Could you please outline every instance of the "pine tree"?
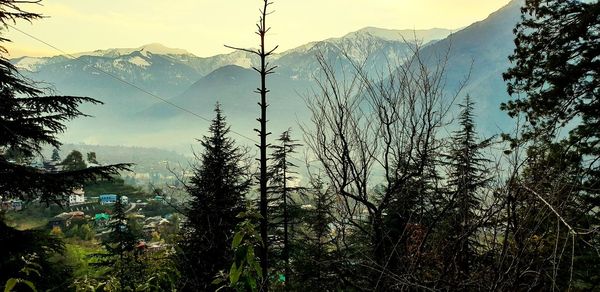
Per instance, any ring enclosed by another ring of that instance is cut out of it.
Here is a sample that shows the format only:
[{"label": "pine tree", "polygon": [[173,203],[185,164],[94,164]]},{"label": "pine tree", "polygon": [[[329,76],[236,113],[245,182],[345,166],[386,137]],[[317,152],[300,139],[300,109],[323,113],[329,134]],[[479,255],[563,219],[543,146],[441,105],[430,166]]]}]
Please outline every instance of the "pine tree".
[{"label": "pine tree", "polygon": [[74,171],[81,170],[87,168],[87,166],[84,160],[83,161],[83,157],[82,153],[76,150],[74,150],[70,153],[69,153],[61,163],[62,166],[63,164],[63,170],[68,171]]},{"label": "pine tree", "polygon": [[296,280],[291,288],[306,291],[338,291],[340,280],[335,273],[341,268],[339,263],[342,259],[336,255],[335,233],[331,226],[335,220],[333,207],[335,203],[334,196],[329,189],[326,188],[319,177],[311,179],[311,187],[308,191],[310,192],[312,207],[308,209],[302,217],[302,228],[299,229],[297,238],[294,242],[295,249],[292,254],[294,259],[293,264],[295,270]]},{"label": "pine tree", "polygon": [[271,194],[270,202],[272,207],[270,212],[270,222],[276,227],[283,226],[283,239],[282,258],[284,265],[285,273],[285,284],[286,290],[291,285],[290,254],[290,227],[293,222],[292,209],[295,204],[292,195],[301,189],[291,185],[297,174],[295,170],[297,166],[291,162],[292,155],[296,152],[296,148],[302,146],[290,137],[291,129],[283,132],[278,140],[279,144],[271,146],[272,151],[271,158],[272,163],[269,172],[269,190]]},{"label": "pine tree", "polygon": [[[6,156],[11,152],[17,152],[25,158],[30,158],[41,154],[43,145],[49,145],[57,148],[61,145],[56,136],[66,130],[64,123],[75,118],[86,115],[78,110],[78,106],[83,103],[102,104],[100,101],[87,97],[61,96],[46,96],[44,90],[36,87],[33,81],[24,78],[6,57],[7,51],[1,44],[10,40],[0,36],[0,195],[6,199],[17,197],[24,199],[33,199],[40,198],[44,203],[53,201],[59,203],[69,195],[74,187],[80,185],[87,180],[99,178],[108,178],[119,170],[124,169],[127,165],[118,165],[73,172],[62,172],[50,174],[28,166],[12,164]],[[0,24],[5,26],[18,20],[32,21],[41,18],[40,14],[25,11],[23,6],[36,1],[22,1],[0,0]]]},{"label": "pine tree", "polygon": [[56,148],[54,148],[52,154],[51,158],[52,160],[52,161],[56,162],[60,162],[61,160],[59,150]]},{"label": "pine tree", "polygon": [[[65,122],[84,115],[77,107],[83,103],[100,104],[97,100],[87,97],[59,96],[46,96],[44,90],[36,87],[32,81],[24,78],[6,57],[7,51],[1,44],[10,41],[0,35],[0,196],[5,200],[16,198],[27,200],[37,199],[45,203],[55,202],[60,204],[64,203],[74,188],[82,185],[87,181],[105,178],[110,179],[112,175],[127,168],[127,165],[117,165],[73,171],[49,172],[29,166],[25,163],[15,163],[10,157],[14,153],[18,153],[23,162],[40,155],[44,144],[57,148],[61,145],[56,136],[66,130]],[[61,244],[33,231],[19,231],[7,226],[4,222],[0,222],[0,256],[2,260],[0,267],[0,283],[4,283],[6,278],[17,274],[22,258],[34,253],[38,254],[40,262],[45,264],[53,251],[60,251]],[[24,1],[0,0],[0,24],[4,27],[19,20],[31,21],[41,18],[40,14],[28,12],[22,8],[29,3],[37,3],[37,1]],[[45,269],[42,274],[51,278],[49,270]],[[4,219],[0,212],[0,221]]]},{"label": "pine tree", "polygon": [[[521,276],[522,269],[538,274],[552,274],[547,281],[539,281],[537,289],[572,289],[572,284],[587,285],[584,290],[598,285],[599,279],[591,276],[587,271],[598,265],[598,260],[589,261],[589,255],[599,248],[597,234],[592,226],[599,224],[597,211],[600,206],[600,130],[600,85],[600,39],[597,34],[600,27],[600,1],[560,0],[526,0],[522,10],[521,22],[515,28],[515,50],[509,59],[514,63],[503,76],[508,85],[508,93],[518,96],[501,106],[511,117],[524,116],[526,122],[520,136],[510,138],[515,142],[526,142],[527,150],[526,168],[512,182],[512,187],[506,207],[509,221],[506,234],[514,237],[516,253],[514,267],[514,286],[527,285],[533,279]],[[563,258],[553,263],[553,272],[548,271],[548,258],[555,256],[552,250],[531,253],[527,240],[533,236],[540,241],[571,240],[571,245],[563,247],[572,250],[571,259]],[[577,241],[574,234],[565,232],[565,228],[582,231]],[[555,225],[558,218],[567,226]],[[575,263],[574,269],[561,263]],[[583,257],[588,259],[582,264],[577,264]],[[585,272],[577,267],[586,266]]]},{"label": "pine tree", "polygon": [[109,234],[106,239],[101,242],[107,253],[96,254],[93,256],[99,260],[93,265],[100,266],[111,267],[110,274],[119,280],[120,289],[125,290],[129,289],[132,290],[135,288],[136,282],[140,280],[140,273],[143,269],[142,265],[137,256],[136,251],[137,237],[141,235],[134,234],[130,227],[129,220],[126,215],[124,206],[122,203],[121,195],[118,195],[113,210],[111,221],[109,225]]},{"label": "pine tree", "polygon": [[87,155],[87,159],[88,163],[93,164],[98,164],[97,157],[96,158],[96,153],[94,152],[88,152]]},{"label": "pine tree", "polygon": [[483,157],[481,151],[490,145],[491,138],[478,141],[474,118],[474,103],[468,95],[460,106],[462,110],[459,117],[460,129],[454,132],[448,162],[450,167],[449,178],[449,198],[451,222],[452,238],[455,242],[454,250],[450,254],[456,257],[456,266],[462,279],[469,276],[472,259],[477,241],[474,236],[478,228],[477,223],[477,212],[482,202],[480,191],[489,183],[490,179],[487,169],[489,160]]},{"label": "pine tree", "polygon": [[525,114],[530,125],[524,136],[533,139],[535,135],[555,135],[555,127],[561,127],[570,122],[576,122],[569,132],[574,146],[589,155],[600,156],[600,147],[598,141],[600,137],[600,121],[598,113],[600,109],[600,91],[598,90],[600,78],[600,38],[597,33],[600,26],[600,1],[562,0],[527,0],[522,10],[522,19],[515,29],[515,42],[516,48],[510,59],[514,65],[503,75],[508,84],[508,94],[521,94],[502,106],[513,117],[520,114]]},{"label": "pine tree", "polygon": [[203,291],[210,290],[210,284],[219,271],[226,269],[232,260],[232,254],[229,248],[234,230],[240,219],[236,217],[244,208],[244,197],[250,185],[250,181],[246,170],[242,164],[243,154],[228,135],[230,129],[223,115],[219,103],[215,108],[216,116],[213,120],[209,129],[210,136],[206,136],[200,141],[204,149],[200,157],[199,165],[195,169],[194,175],[187,186],[187,191],[192,198],[186,211],[187,220],[184,226],[180,245],[181,251],[181,270],[187,281],[184,285],[184,289],[191,291]]}]

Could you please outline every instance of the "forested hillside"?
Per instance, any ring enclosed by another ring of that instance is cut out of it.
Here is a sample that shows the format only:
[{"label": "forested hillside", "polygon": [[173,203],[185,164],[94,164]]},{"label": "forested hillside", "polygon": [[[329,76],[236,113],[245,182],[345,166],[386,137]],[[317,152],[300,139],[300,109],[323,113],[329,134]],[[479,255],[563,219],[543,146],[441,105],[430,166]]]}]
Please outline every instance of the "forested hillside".
[{"label": "forested hillside", "polygon": [[[277,3],[261,0],[255,29],[256,47],[236,46],[236,39],[225,46],[231,53],[202,59],[186,51],[153,44],[131,49],[112,49],[52,57],[8,59],[6,29],[22,33],[49,46],[53,45],[18,29],[15,24],[27,21],[36,25],[45,17],[34,9],[39,1],[0,0],[0,229],[0,285],[6,291],[539,291],[600,291],[600,96],[600,1],[567,0],[513,0],[487,18],[460,29],[394,30],[369,27],[339,37],[306,44],[280,53],[271,29]],[[55,84],[55,89],[35,80],[37,76]],[[77,137],[79,143],[64,143]]]}]

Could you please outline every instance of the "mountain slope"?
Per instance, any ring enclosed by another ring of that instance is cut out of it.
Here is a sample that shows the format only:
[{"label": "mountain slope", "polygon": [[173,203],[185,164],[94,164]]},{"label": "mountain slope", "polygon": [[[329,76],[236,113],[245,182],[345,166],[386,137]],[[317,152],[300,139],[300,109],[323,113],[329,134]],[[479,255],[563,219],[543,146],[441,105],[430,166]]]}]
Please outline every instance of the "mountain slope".
[{"label": "mountain slope", "polygon": [[[253,137],[257,110],[257,95],[253,93],[259,81],[258,75],[250,67],[257,65],[258,58],[244,51],[202,58],[178,49],[171,49],[158,44],[150,44],[139,48],[100,50],[76,55],[74,60],[61,56],[46,58],[19,58],[12,61],[33,79],[53,83],[59,93],[91,96],[104,101],[106,105],[83,109],[97,117],[73,122],[65,137],[68,142],[79,142],[134,145],[142,143],[149,145],[164,145],[168,143],[189,143],[204,133],[207,123],[194,118],[187,110],[210,119],[215,102],[220,101],[235,130]],[[342,72],[350,70],[351,65],[343,55],[344,52],[354,61],[368,60],[366,69],[375,72],[386,67],[388,61],[403,61],[411,47],[404,41],[416,38],[426,44],[422,50],[425,57],[432,60],[451,47],[448,63],[448,90],[452,92],[454,86],[469,70],[472,60],[473,66],[470,82],[466,89],[478,102],[479,116],[485,116],[483,128],[495,134],[497,125],[508,122],[507,116],[498,110],[498,104],[506,98],[501,74],[508,66],[507,56],[512,52],[512,29],[519,19],[519,7],[522,0],[515,0],[483,21],[474,24],[447,37],[453,31],[440,29],[418,31],[365,28],[341,37],[310,43],[275,55],[271,61],[279,67],[268,80],[271,124],[275,133],[296,125],[296,121],[308,121],[309,115],[302,97],[313,88],[313,79],[320,69],[314,55],[320,51]],[[184,109],[177,109],[138,90],[101,73],[96,68],[101,69],[153,93]]]},{"label": "mountain slope", "polygon": [[[238,130],[248,136],[255,136],[252,130],[255,126],[255,121],[258,111],[258,95],[254,92],[259,81],[259,75],[253,70],[233,65],[229,65],[218,69],[196,82],[186,91],[170,100],[179,106],[205,117],[212,117],[215,104],[219,102],[230,123],[236,126]],[[301,120],[308,118],[308,112],[305,108],[304,101],[299,94],[312,86],[308,80],[296,79],[284,74],[272,74],[268,80],[269,96],[269,117],[272,126],[271,130],[275,133],[286,130],[296,124],[296,119]],[[176,123],[189,123],[189,114],[164,103],[157,103],[137,116],[141,121],[148,120],[160,120]]]},{"label": "mountain slope", "polygon": [[508,99],[505,83],[502,78],[502,74],[510,65],[508,57],[514,50],[514,37],[512,30],[520,19],[520,8],[525,0],[513,0],[501,9],[493,13],[484,20],[473,24],[455,33],[443,40],[435,43],[423,49],[423,56],[433,62],[443,56],[449,47],[448,61],[446,66],[448,91],[453,92],[458,89],[458,85],[470,71],[470,76],[463,90],[463,94],[470,94],[476,102],[478,121],[482,129],[489,133],[496,133],[500,130],[508,130],[514,122],[504,113],[499,110],[500,104]]}]

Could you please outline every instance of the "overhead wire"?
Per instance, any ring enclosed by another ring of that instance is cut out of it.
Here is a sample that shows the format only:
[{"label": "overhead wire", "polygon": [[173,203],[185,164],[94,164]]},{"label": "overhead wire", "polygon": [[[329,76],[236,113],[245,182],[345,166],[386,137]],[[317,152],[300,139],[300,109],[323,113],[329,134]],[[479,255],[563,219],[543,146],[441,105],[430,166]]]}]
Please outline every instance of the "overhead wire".
[{"label": "overhead wire", "polygon": [[[122,83],[132,87],[166,104],[191,115],[204,121],[210,122],[212,120],[195,112],[177,104],[167,99],[162,97],[143,88],[112,73],[97,67],[91,63],[87,63],[94,69],[101,73],[106,75]],[[20,29],[8,23],[7,26],[24,35],[49,47],[59,52],[71,60],[80,60],[71,54],[44,40]],[[234,130],[230,130],[231,133],[255,143],[261,143],[256,139]],[[305,162],[307,161],[291,156],[292,159],[301,162]]]}]

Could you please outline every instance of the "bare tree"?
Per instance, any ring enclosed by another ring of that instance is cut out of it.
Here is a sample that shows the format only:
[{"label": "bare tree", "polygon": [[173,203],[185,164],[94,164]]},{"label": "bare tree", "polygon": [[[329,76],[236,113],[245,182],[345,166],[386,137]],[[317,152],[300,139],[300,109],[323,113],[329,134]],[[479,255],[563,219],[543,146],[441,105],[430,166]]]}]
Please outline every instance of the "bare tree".
[{"label": "bare tree", "polygon": [[[414,187],[413,181],[421,179],[434,167],[432,163],[440,144],[438,140],[438,131],[447,121],[447,114],[460,91],[448,95],[444,90],[446,58],[442,58],[433,65],[427,65],[432,61],[423,59],[419,44],[410,44],[413,48],[410,56],[394,65],[390,64],[384,73],[373,74],[364,69],[367,62],[356,62],[345,56],[353,65],[353,71],[350,77],[335,71],[335,65],[322,54],[317,55],[322,74],[316,78],[317,88],[307,99],[308,106],[312,113],[311,126],[303,125],[306,143],[322,165],[331,185],[340,196],[347,222],[359,231],[369,236],[372,262],[369,267],[386,274],[387,257],[397,249],[393,244],[386,244],[387,240],[384,219],[393,202],[399,200],[413,201],[415,208],[407,208],[408,213],[402,215],[405,225],[415,216],[422,218],[430,204],[425,192],[417,192],[412,198],[402,198],[401,194]],[[376,185],[381,185],[377,192],[372,191]]]},{"label": "bare tree", "polygon": [[[268,209],[267,186],[268,181],[267,168],[267,149],[269,146],[267,142],[267,136],[271,133],[267,131],[267,94],[269,91],[266,85],[266,80],[267,76],[273,73],[276,66],[272,66],[267,62],[267,58],[272,55],[278,46],[275,46],[272,50],[267,50],[265,44],[265,38],[270,28],[266,26],[266,18],[270,13],[268,9],[272,2],[264,0],[262,9],[260,11],[261,16],[257,25],[257,33],[260,38],[260,46],[258,50],[249,49],[226,46],[226,47],[255,54],[260,57],[260,68],[253,67],[260,75],[261,81],[261,85],[255,92],[260,94],[260,100],[259,104],[261,112],[260,117],[257,119],[260,124],[260,129],[254,129],[258,132],[260,139],[260,145],[256,145],[260,148],[260,174],[259,178],[260,192],[260,213],[261,217],[260,226],[260,232],[263,245],[261,252],[261,265],[264,278],[268,280],[268,269],[269,265],[268,256]],[[268,285],[263,284],[263,291],[268,291]]]}]

